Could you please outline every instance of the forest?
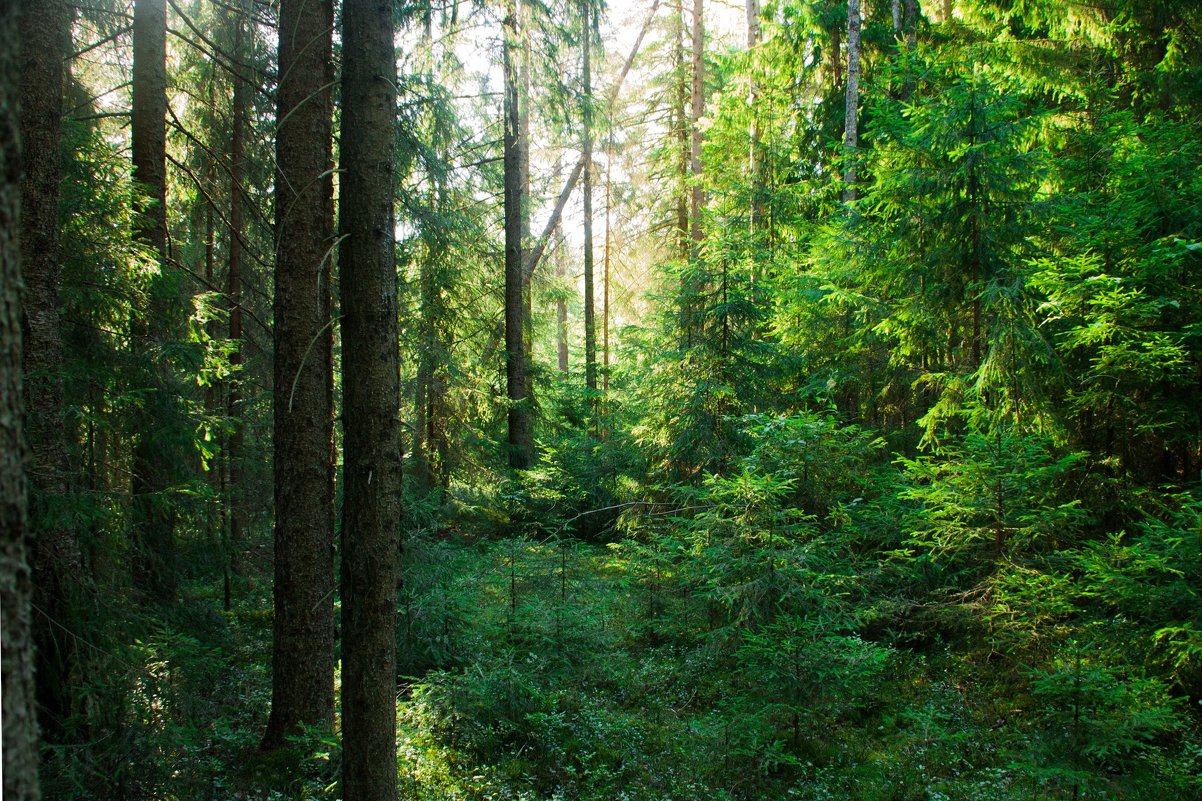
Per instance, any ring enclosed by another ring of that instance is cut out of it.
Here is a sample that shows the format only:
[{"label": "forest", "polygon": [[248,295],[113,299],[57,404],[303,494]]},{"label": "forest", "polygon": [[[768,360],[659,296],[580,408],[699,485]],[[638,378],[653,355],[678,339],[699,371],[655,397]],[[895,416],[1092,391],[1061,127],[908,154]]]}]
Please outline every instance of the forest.
[{"label": "forest", "polygon": [[820,801],[1194,801],[1202,797],[1202,2],[1194,0],[297,0],[0,0],[0,597],[3,615],[3,799],[203,801]]}]

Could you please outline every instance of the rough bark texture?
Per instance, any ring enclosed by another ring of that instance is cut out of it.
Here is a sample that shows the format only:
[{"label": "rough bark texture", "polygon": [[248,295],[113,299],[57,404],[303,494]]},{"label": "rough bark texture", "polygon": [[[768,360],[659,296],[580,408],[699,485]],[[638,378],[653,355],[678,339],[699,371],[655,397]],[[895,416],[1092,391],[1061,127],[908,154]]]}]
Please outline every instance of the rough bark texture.
[{"label": "rough bark texture", "polygon": [[[160,262],[162,272],[151,289],[151,300],[144,319],[135,324],[133,335],[141,353],[149,355],[156,351],[164,339],[168,307],[166,273],[167,239],[165,199],[166,35],[166,0],[137,0],[134,6],[133,52],[133,81],[131,127],[133,175],[149,196],[147,205],[140,209],[142,220],[139,236],[150,246]],[[133,566],[134,583],[146,596],[157,601],[173,600],[176,590],[174,540],[174,513],[166,494],[176,474],[167,431],[174,406],[162,360],[156,358],[144,373],[145,394],[133,464],[133,537],[138,550]]]},{"label": "rough bark texture", "polygon": [[343,743],[342,791],[345,801],[394,801],[397,796],[395,725],[396,648],[395,627],[399,540],[401,472],[398,333],[393,204],[396,73],[391,3],[384,0],[347,0],[342,18],[343,49],[340,205],[342,239],[339,264],[341,270],[344,463],[345,484],[342,541],[342,721]]},{"label": "rough bark texture", "polygon": [[861,27],[860,0],[848,0],[848,57],[845,115],[844,151],[847,162],[844,173],[843,201],[848,202],[855,200],[856,196],[855,184],[856,180],[856,152],[858,144],[858,133],[857,122],[859,95],[860,57],[860,33]]},{"label": "rough bark texture", "polygon": [[516,469],[527,469],[534,463],[534,452],[532,418],[528,395],[528,369],[524,344],[525,312],[524,287],[526,271],[523,264],[520,123],[517,70],[514,61],[519,40],[516,5],[510,0],[503,26],[504,119],[503,150],[504,175],[505,283],[505,325],[507,398],[509,403],[508,416],[509,465]]},{"label": "rough bark texture", "polygon": [[25,553],[26,521],[26,491],[24,471],[22,364],[22,336],[20,318],[20,182],[21,168],[17,77],[20,71],[17,3],[0,5],[0,643],[3,653],[0,681],[3,687],[2,736],[3,798],[18,801],[39,798],[37,778],[37,730],[34,707],[32,642],[30,636],[31,577]]},{"label": "rough bark texture", "polygon": [[[242,462],[244,431],[239,367],[243,364],[242,347],[242,289],[243,185],[246,158],[245,133],[247,113],[247,91],[250,78],[239,69],[234,76],[230,149],[230,200],[226,298],[228,306],[228,334],[233,347],[230,353],[230,365],[233,372],[228,387],[226,412],[233,424],[226,445],[230,490],[226,501],[229,506],[229,533],[226,558],[227,570],[236,573],[239,565],[239,554],[244,547],[245,503],[243,495],[244,473]],[[241,14],[234,14],[233,54],[239,62],[244,58],[249,62],[244,45],[245,25]],[[229,582],[227,576],[227,610],[229,606]]]},{"label": "rough bark texture", "polygon": [[582,152],[585,165],[583,176],[584,277],[585,374],[587,389],[597,391],[596,335],[594,285],[594,266],[592,215],[592,183],[593,163],[591,60],[591,29],[589,7],[590,0],[584,0],[581,4],[582,78],[582,101],[583,105],[582,124]]},{"label": "rough bark texture", "polygon": [[64,64],[70,49],[71,12],[64,0],[48,0],[21,5],[21,136],[23,153],[21,250],[23,281],[24,381],[30,488],[29,526],[33,530],[31,559],[34,576],[34,607],[40,611],[32,622],[36,654],[35,684],[42,738],[57,743],[72,706],[72,670],[76,661],[75,640],[64,632],[73,629],[72,601],[83,585],[82,562],[70,515],[71,466],[67,450],[62,378],[63,350],[59,313],[58,192]]},{"label": "rough bark texture", "polygon": [[333,235],[332,166],[332,0],[283,0],[280,11],[276,202],[276,256],[274,312],[274,495],[275,499],[273,669],[272,709],[263,745],[276,748],[301,724],[330,726],[334,715],[334,517],[332,328],[330,312]]}]

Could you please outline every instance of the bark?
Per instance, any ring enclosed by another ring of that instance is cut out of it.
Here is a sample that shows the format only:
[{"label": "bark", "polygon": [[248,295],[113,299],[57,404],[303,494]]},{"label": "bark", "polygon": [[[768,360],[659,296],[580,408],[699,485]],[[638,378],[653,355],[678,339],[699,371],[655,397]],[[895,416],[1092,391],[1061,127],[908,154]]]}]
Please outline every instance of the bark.
[{"label": "bark", "polygon": [[[150,302],[144,318],[134,324],[133,337],[143,354],[153,354],[167,337],[169,300],[162,274],[166,272],[167,240],[165,200],[166,34],[166,0],[136,0],[134,7],[133,53],[133,80],[131,126],[133,176],[150,197],[142,209],[139,236],[151,249],[160,263],[161,276],[150,291]],[[143,375],[145,393],[133,463],[133,535],[137,550],[133,566],[134,584],[150,599],[162,602],[174,599],[176,589],[174,535],[175,517],[167,492],[177,475],[166,431],[174,414],[174,400],[165,366],[160,358]]]},{"label": "bark", "polygon": [[845,203],[856,199],[856,164],[858,140],[857,120],[859,96],[860,56],[860,31],[861,27],[860,0],[848,0],[848,59],[845,116],[844,149],[847,162],[844,173],[843,199]]},{"label": "bark", "polygon": [[607,154],[606,169],[606,194],[603,275],[603,320],[602,324],[603,334],[603,358],[602,387],[607,393],[609,388],[610,340],[609,324],[610,320],[610,279],[612,252],[611,214],[612,210],[612,192],[611,169],[613,155],[612,146]]},{"label": "bark", "polygon": [[510,466],[515,469],[528,469],[534,462],[532,415],[528,395],[528,367],[524,342],[525,306],[523,289],[525,284],[522,235],[522,195],[520,157],[520,122],[517,69],[514,60],[519,40],[516,5],[510,0],[503,26],[504,119],[503,156],[504,163],[505,301],[506,382],[508,404],[508,457]]},{"label": "bark", "polygon": [[[230,521],[226,558],[226,610],[230,608],[229,573],[238,573],[238,554],[244,546],[244,526],[245,514],[243,492],[245,480],[242,462],[244,427],[239,371],[243,362],[242,347],[242,289],[243,183],[245,171],[245,129],[246,125],[248,76],[239,68],[234,75],[230,153],[230,200],[226,298],[228,309],[228,335],[233,347],[230,353],[231,378],[228,385],[226,411],[232,426],[226,445],[230,489],[227,500]],[[241,64],[244,56],[244,23],[241,14],[236,14],[234,21],[234,64]]]},{"label": "bark", "polygon": [[953,18],[954,5],[953,0],[943,0],[942,5],[942,22],[947,23],[951,22]]},{"label": "bark", "polygon": [[916,46],[917,17],[918,15],[917,0],[904,0],[904,15],[902,25],[905,35],[905,39],[908,50],[914,50]]},{"label": "bark", "polygon": [[20,304],[21,264],[20,222],[21,208],[21,167],[19,105],[17,78],[20,72],[17,4],[7,3],[0,7],[0,637],[4,646],[0,682],[3,686],[2,733],[3,798],[19,801],[39,799],[37,775],[37,734],[33,682],[33,646],[30,635],[31,575],[25,552],[27,518],[23,430],[22,334]]},{"label": "bark", "polygon": [[346,0],[342,14],[343,65],[340,195],[342,339],[344,466],[345,483],[342,536],[342,722],[343,744],[342,787],[344,801],[394,801],[397,797],[396,727],[396,618],[402,457],[399,420],[399,357],[394,218],[394,150],[397,87],[392,4],[373,0]]},{"label": "bark", "polygon": [[[520,39],[520,54],[518,84],[519,90],[519,112],[518,150],[521,193],[521,236],[523,255],[529,251],[531,235],[530,216],[531,180],[530,157],[530,100],[531,90],[530,61],[531,51],[528,30],[529,16],[529,1],[519,0],[518,32]],[[533,343],[532,271],[523,271],[523,340],[525,352],[524,357],[528,366],[532,363]]]},{"label": "bark", "polygon": [[583,178],[584,282],[585,372],[587,389],[597,391],[596,337],[592,213],[593,136],[592,132],[591,33],[589,0],[582,0],[581,7],[582,67],[582,101],[583,105],[582,124],[582,149],[585,166]]},{"label": "bark", "polygon": [[[557,369],[562,373],[567,373],[569,369],[568,324],[567,303],[565,297],[559,296],[556,301]],[[562,257],[556,259],[556,277],[562,281],[567,275],[563,264]],[[558,237],[560,245],[556,252],[562,253],[562,233]]]},{"label": "bark", "polygon": [[332,139],[332,0],[282,0],[280,12],[275,223],[276,254],[274,312],[274,599],[272,708],[263,746],[277,748],[302,724],[331,727],[334,719],[334,487],[331,280],[333,256]]},{"label": "bark", "polygon": [[36,653],[35,684],[42,738],[52,742],[60,741],[65,722],[71,714],[73,693],[72,672],[77,658],[74,639],[63,632],[73,626],[73,600],[84,590],[80,547],[69,516],[72,472],[67,449],[63,394],[63,349],[59,312],[58,191],[64,67],[70,48],[71,11],[64,0],[22,4],[20,26],[22,47],[21,78],[21,134],[24,168],[21,186],[21,254],[24,289],[23,297],[24,379],[27,442],[30,449],[28,523],[35,534],[32,538],[33,602],[40,614],[32,621]]},{"label": "bark", "polygon": [[[750,113],[748,157],[751,202],[750,207],[749,230],[754,235],[763,216],[761,162],[759,155],[761,140],[758,111],[758,88],[754,75],[754,53],[760,42],[761,30],[761,13],[760,0],[746,0],[747,36],[747,47],[751,56],[749,62],[750,76],[748,80],[748,105]],[[753,280],[759,277],[753,273]]]},{"label": "bark", "polygon": [[704,27],[703,0],[694,0],[692,35],[692,50],[690,152],[690,173],[692,181],[690,204],[690,235],[693,258],[698,258],[703,235],[701,217],[705,201],[702,183],[702,141],[701,120],[705,112],[704,76]]}]

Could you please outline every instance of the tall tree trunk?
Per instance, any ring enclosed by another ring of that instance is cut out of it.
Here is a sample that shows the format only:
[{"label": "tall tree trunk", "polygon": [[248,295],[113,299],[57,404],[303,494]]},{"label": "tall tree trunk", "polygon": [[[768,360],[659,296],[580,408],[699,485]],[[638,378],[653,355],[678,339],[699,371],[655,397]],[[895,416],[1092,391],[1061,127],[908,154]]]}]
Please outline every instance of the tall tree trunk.
[{"label": "tall tree trunk", "polygon": [[703,0],[695,0],[693,6],[690,140],[690,173],[692,180],[690,211],[690,234],[693,258],[699,258],[700,244],[703,238],[702,213],[705,201],[702,183],[702,141],[701,120],[705,112],[704,73],[704,27]]},{"label": "tall tree trunk", "polygon": [[942,0],[942,22],[947,23],[951,22],[953,18],[954,4],[953,0]]},{"label": "tall tree trunk", "polygon": [[[563,293],[558,291],[555,302],[556,319],[557,367],[560,373],[567,373],[569,369],[568,320],[567,300]],[[555,273],[557,284],[562,285],[566,279],[566,271],[564,254],[562,226],[557,224],[554,230],[556,242],[554,249],[555,255]],[[557,165],[555,183],[560,182],[562,165]]]},{"label": "tall tree trunk", "polygon": [[860,33],[861,27],[860,0],[848,0],[848,60],[845,114],[844,155],[847,160],[844,172],[844,181],[843,198],[844,202],[854,201],[856,197],[856,166],[858,139],[857,121],[859,96],[860,56]]},{"label": "tall tree trunk", "polygon": [[[529,36],[530,0],[518,0],[518,32],[520,40],[518,117],[519,123],[518,142],[519,167],[521,191],[521,237],[523,254],[528,253],[531,245],[531,227],[530,214],[531,192],[530,131],[530,107],[531,85],[530,65],[531,49]],[[523,333],[524,355],[527,366],[532,365],[533,349],[533,321],[532,270],[523,270]],[[532,391],[532,387],[528,376],[527,390]]]},{"label": "tall tree trunk", "polygon": [[[746,0],[747,46],[749,53],[748,106],[750,111],[748,156],[750,193],[751,197],[749,223],[749,230],[753,237],[758,229],[763,216],[761,162],[759,155],[761,135],[759,130],[758,87],[754,76],[755,52],[760,42],[761,30],[761,11],[760,0]],[[753,272],[753,281],[759,276]]]},{"label": "tall tree trunk", "polygon": [[282,0],[280,8],[279,59],[280,83],[277,92],[275,239],[277,244],[274,307],[274,550],[272,707],[263,746],[276,749],[302,724],[331,727],[334,719],[334,476],[331,281],[334,241],[332,183],[332,32],[334,17],[332,0]]},{"label": "tall tree trunk", "polygon": [[[228,384],[226,413],[232,425],[227,442],[226,452],[229,474],[229,493],[227,499],[230,521],[224,568],[226,572],[226,609],[230,604],[230,573],[237,574],[239,554],[244,545],[245,502],[243,495],[245,482],[242,461],[244,426],[240,384],[241,380],[240,368],[243,363],[242,344],[242,288],[243,186],[245,170],[245,132],[247,113],[247,86],[249,79],[238,67],[234,76],[230,149],[229,235],[226,296],[228,311],[228,335],[233,347],[230,353],[231,378]],[[233,54],[237,65],[245,56],[244,38],[245,24],[240,13],[235,12]]]},{"label": "tall tree trunk", "polygon": [[76,658],[74,639],[65,632],[75,629],[73,608],[82,588],[82,557],[70,516],[71,466],[67,450],[63,392],[63,350],[58,304],[59,272],[58,219],[60,143],[64,68],[70,49],[71,12],[65,0],[45,0],[21,5],[21,139],[24,170],[21,186],[21,255],[24,284],[23,305],[26,436],[31,455],[29,525],[36,534],[32,537],[33,603],[39,614],[33,621],[36,661],[35,682],[42,739],[58,742],[71,711],[74,688],[71,674]]},{"label": "tall tree trunk", "polygon": [[592,125],[591,44],[590,0],[581,0],[582,84],[582,151],[585,164],[583,177],[584,283],[585,371],[587,389],[597,391],[596,337],[592,213],[593,136]]},{"label": "tall tree trunk", "polygon": [[534,463],[532,416],[528,395],[528,365],[524,347],[525,306],[523,289],[527,272],[523,263],[522,224],[522,196],[520,154],[520,122],[517,69],[514,60],[519,44],[519,36],[516,3],[510,0],[503,26],[504,119],[503,150],[504,171],[505,287],[505,311],[506,373],[508,408],[508,456],[510,466],[516,469],[526,469]]},{"label": "tall tree trunk", "polygon": [[917,17],[918,15],[917,0],[904,0],[904,14],[902,26],[905,34],[906,45],[908,50],[914,50],[916,46]]},{"label": "tall tree trunk", "polygon": [[603,356],[602,387],[607,393],[609,388],[610,342],[610,288],[612,233],[611,227],[612,191],[611,169],[613,157],[612,138],[607,149],[606,168],[606,193],[603,274],[603,324]]},{"label": "tall tree trunk", "polygon": [[39,799],[37,736],[33,681],[33,645],[30,635],[31,576],[25,550],[27,530],[23,432],[22,341],[20,298],[21,272],[21,148],[17,76],[21,74],[18,3],[7,3],[0,7],[0,633],[4,650],[0,680],[3,686],[2,733],[3,798],[16,800]]},{"label": "tall tree trunk", "polygon": [[[161,274],[152,287],[150,303],[144,319],[135,323],[134,337],[143,353],[150,354],[169,337],[170,283],[162,277],[168,272],[165,194],[166,40],[166,0],[136,0],[134,7],[133,42],[133,80],[131,125],[133,177],[149,195],[148,204],[139,210],[143,216],[138,236],[149,246],[160,264]],[[173,600],[176,590],[174,537],[175,515],[167,492],[177,474],[167,432],[176,409],[166,366],[159,360],[145,369],[146,398],[139,422],[133,462],[133,531],[137,552],[133,567],[134,582],[143,593],[157,601]]]},{"label": "tall tree trunk", "polygon": [[346,0],[342,15],[343,66],[340,195],[342,337],[344,464],[345,483],[342,538],[342,716],[343,750],[342,785],[344,801],[393,801],[397,798],[396,727],[396,587],[398,576],[401,474],[399,410],[399,356],[394,218],[394,149],[397,87],[392,4],[373,0]]}]

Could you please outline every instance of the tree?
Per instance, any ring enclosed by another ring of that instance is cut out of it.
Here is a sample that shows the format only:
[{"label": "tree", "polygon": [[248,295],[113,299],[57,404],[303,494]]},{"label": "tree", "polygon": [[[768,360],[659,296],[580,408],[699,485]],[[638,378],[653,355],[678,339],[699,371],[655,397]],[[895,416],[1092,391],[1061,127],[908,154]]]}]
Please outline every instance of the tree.
[{"label": "tree", "polygon": [[590,0],[581,1],[582,88],[582,149],[585,165],[583,178],[584,250],[584,313],[586,386],[591,391],[597,391],[596,340],[592,203],[593,147],[593,120],[591,66],[592,30],[590,19]]},{"label": "tree", "polygon": [[[343,796],[347,801],[388,801],[397,797],[395,676],[396,654],[395,625],[399,543],[401,472],[397,292],[394,245],[394,151],[397,81],[391,4],[364,0],[349,0],[344,4],[342,22],[343,55],[339,265],[342,308],[342,355],[345,500],[343,512],[341,585],[343,650],[342,666]],[[522,357],[520,328],[507,343],[512,356]],[[520,260],[513,271],[518,280],[514,301],[521,303]]]},{"label": "tree", "polygon": [[[131,123],[134,177],[146,193],[141,213],[140,237],[155,252],[161,272],[151,289],[150,302],[134,332],[145,352],[160,349],[167,337],[171,285],[167,263],[166,170],[166,0],[136,0],[134,7],[133,97]],[[135,584],[149,597],[157,601],[173,600],[176,592],[175,557],[175,512],[166,496],[178,472],[171,446],[168,420],[173,417],[174,405],[166,365],[159,360],[145,368],[143,378],[146,385],[133,468],[133,533],[138,550],[133,567]]]},{"label": "tree", "polygon": [[22,179],[21,247],[24,293],[22,298],[27,425],[26,437],[30,450],[30,525],[33,531],[34,606],[40,611],[33,624],[37,663],[35,674],[42,737],[57,741],[71,712],[73,692],[71,673],[76,658],[74,638],[63,634],[74,627],[72,605],[84,582],[79,544],[73,529],[72,468],[68,455],[63,379],[64,366],[59,304],[59,226],[60,138],[65,64],[70,48],[71,11],[63,0],[22,4],[21,133],[24,173]]},{"label": "tree", "polygon": [[847,203],[856,199],[856,152],[858,141],[858,132],[857,123],[859,100],[860,56],[860,35],[861,31],[860,0],[848,0],[848,61],[845,112],[844,148],[847,161],[844,171],[843,201]]},{"label": "tree", "polygon": [[0,621],[4,654],[0,679],[4,687],[3,720],[3,796],[16,801],[38,801],[37,732],[33,686],[33,646],[30,636],[31,577],[25,551],[26,523],[25,447],[22,426],[23,403],[22,380],[22,335],[20,318],[21,254],[20,231],[21,201],[21,154],[18,86],[19,64],[18,7],[14,2],[0,7],[0,226]]},{"label": "tree", "polygon": [[276,210],[274,437],[275,558],[272,709],[263,746],[276,747],[301,724],[330,726],[334,715],[334,494],[332,324],[330,317],[332,260],[334,256],[332,178],[332,33],[334,17],[332,0],[283,0],[280,11],[279,59],[281,80],[278,88]]},{"label": "tree", "polygon": [[525,322],[525,305],[524,290],[526,270],[523,260],[522,183],[520,132],[519,77],[515,60],[519,46],[518,12],[515,0],[509,0],[503,25],[503,93],[504,230],[505,234],[504,257],[505,286],[504,303],[506,362],[506,388],[508,403],[508,462],[513,469],[526,469],[532,465],[535,457],[534,449],[532,411],[529,402],[529,373],[524,340]]}]

